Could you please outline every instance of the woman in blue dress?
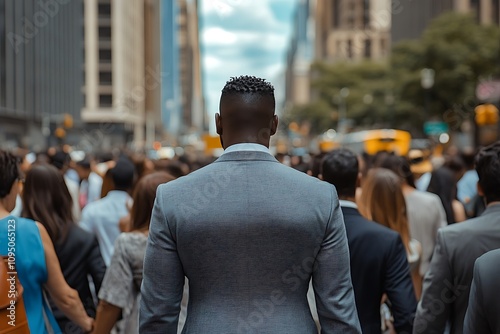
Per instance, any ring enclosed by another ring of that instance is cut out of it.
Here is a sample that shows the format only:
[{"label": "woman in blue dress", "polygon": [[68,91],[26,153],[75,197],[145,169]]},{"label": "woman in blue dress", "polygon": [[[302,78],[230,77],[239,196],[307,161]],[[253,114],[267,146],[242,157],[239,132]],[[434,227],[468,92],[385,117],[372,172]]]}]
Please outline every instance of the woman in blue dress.
[{"label": "woman in blue dress", "polygon": [[21,178],[17,159],[10,153],[0,150],[0,255],[5,256],[11,251],[15,256],[15,263],[19,279],[24,289],[23,297],[29,326],[31,333],[44,334],[52,332],[61,333],[49,307],[44,300],[43,293],[44,289],[49,293],[57,307],[70,319],[85,330],[91,332],[94,320],[87,315],[76,291],[67,284],[64,278],[51,240],[45,228],[40,223],[10,215],[15,205],[15,201],[19,191],[19,182]]}]

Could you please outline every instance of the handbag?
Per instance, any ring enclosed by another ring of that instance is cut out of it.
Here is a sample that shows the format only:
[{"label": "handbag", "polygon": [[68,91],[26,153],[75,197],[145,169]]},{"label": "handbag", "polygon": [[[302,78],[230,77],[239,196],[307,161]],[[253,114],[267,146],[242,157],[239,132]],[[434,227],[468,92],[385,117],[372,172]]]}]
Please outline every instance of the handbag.
[{"label": "handbag", "polygon": [[2,260],[0,264],[0,320],[0,334],[29,334],[30,332],[25,308],[23,298],[23,288],[18,278],[18,275],[15,267],[15,263],[9,262],[8,256],[2,256]]}]

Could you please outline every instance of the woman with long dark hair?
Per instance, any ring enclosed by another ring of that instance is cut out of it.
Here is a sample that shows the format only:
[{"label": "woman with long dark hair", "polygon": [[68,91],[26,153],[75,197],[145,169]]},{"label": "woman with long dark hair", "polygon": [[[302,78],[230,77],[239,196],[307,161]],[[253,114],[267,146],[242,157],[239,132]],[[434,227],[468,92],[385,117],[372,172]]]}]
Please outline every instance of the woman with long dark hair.
[{"label": "woman with long dark hair", "polygon": [[436,194],[440,199],[445,211],[448,224],[459,222],[466,220],[465,208],[461,202],[457,200],[457,182],[453,173],[448,167],[442,167],[432,172],[430,182],[427,191]]},{"label": "woman with long dark hair", "polygon": [[43,297],[45,288],[56,305],[66,316],[85,331],[92,331],[93,319],[87,315],[77,292],[68,285],[61,271],[59,261],[56,255],[52,241],[45,227],[41,224],[30,219],[9,215],[15,204],[16,197],[19,193],[19,187],[18,182],[22,181],[17,159],[10,153],[0,150],[0,255],[8,255],[8,232],[14,229],[15,239],[15,263],[18,277],[24,289],[23,298],[30,331],[34,333],[46,334],[51,330],[55,333],[62,333],[49,307],[45,302]]},{"label": "woman with long dark hair", "polygon": [[[106,268],[100,253],[98,242],[95,236],[76,225],[72,213],[72,199],[62,175],[55,167],[47,164],[39,164],[33,166],[27,174],[23,195],[23,216],[41,222],[47,231],[54,246],[64,276],[69,285],[78,291],[80,297],[89,316],[94,317],[96,306],[90,288],[89,276],[91,277],[97,291],[99,290]],[[55,305],[51,303],[57,321],[63,332],[84,333],[84,331],[66,317]]]},{"label": "woman with long dark hair", "polygon": [[156,190],[159,185],[175,179],[174,177],[164,172],[157,172],[147,175],[140,179],[135,188],[133,196],[133,203],[130,214],[130,232],[121,233],[115,242],[114,251],[109,268],[107,270],[99,295],[99,303],[94,334],[109,333],[122,313],[125,322],[123,329],[125,334],[138,333],[138,308],[142,278],[143,262],[149,229],[152,210],[156,196]]}]

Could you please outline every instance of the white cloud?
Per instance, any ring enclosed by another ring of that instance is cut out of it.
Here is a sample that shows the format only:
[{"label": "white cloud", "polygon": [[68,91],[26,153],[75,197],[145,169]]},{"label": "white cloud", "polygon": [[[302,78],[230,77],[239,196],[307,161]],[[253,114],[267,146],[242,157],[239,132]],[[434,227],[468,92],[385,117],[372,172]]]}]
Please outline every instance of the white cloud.
[{"label": "white cloud", "polygon": [[211,27],[206,29],[202,33],[202,39],[205,45],[210,46],[227,45],[231,45],[236,42],[237,42],[238,38],[236,34],[234,33],[219,27]]},{"label": "white cloud", "polygon": [[290,38],[292,19],[291,15],[289,23],[278,20],[276,16],[276,7],[291,14],[295,2],[291,0],[201,0],[201,7],[202,23],[203,29],[200,35],[200,41],[203,45],[204,83],[204,88],[207,101],[207,111],[209,115],[209,119],[213,119],[213,114],[218,111],[218,106],[221,90],[228,79],[232,76],[248,74],[266,78],[275,85],[277,99],[284,94],[280,91],[284,89],[283,74],[286,51]]}]

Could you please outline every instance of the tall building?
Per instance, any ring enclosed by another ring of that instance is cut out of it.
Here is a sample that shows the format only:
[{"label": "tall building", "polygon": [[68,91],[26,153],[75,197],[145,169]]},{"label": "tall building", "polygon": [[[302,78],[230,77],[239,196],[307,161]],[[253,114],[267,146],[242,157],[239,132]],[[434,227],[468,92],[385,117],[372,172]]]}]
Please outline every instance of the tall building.
[{"label": "tall building", "polygon": [[285,94],[286,108],[296,105],[307,104],[310,100],[310,67],[314,57],[314,10],[315,0],[300,0],[295,10],[292,36],[287,53],[285,79],[286,85]]},{"label": "tall building", "polygon": [[168,79],[162,87],[162,121],[169,138],[176,138],[181,135],[193,132],[199,133],[206,130],[207,122],[205,114],[201,75],[198,18],[198,0],[174,0],[161,2],[161,55],[162,71],[168,74]]},{"label": "tall building", "polygon": [[391,0],[316,0],[315,16],[316,20],[315,43],[315,58],[319,60],[328,61],[374,59],[374,60],[383,59],[390,53]]},{"label": "tall building", "polygon": [[438,16],[446,12],[453,11],[464,13],[473,13],[479,22],[483,24],[493,24],[500,25],[500,0],[444,0],[440,1],[426,0],[412,1],[406,0],[401,2],[401,5],[393,10],[392,17],[392,25],[391,32],[392,42],[396,43],[402,40],[419,38],[425,29],[432,20]]},{"label": "tall building", "polygon": [[[131,142],[137,147],[142,147],[144,143],[145,111],[145,100],[146,92],[145,81],[144,0],[122,0],[118,1],[104,0],[84,0],[85,52],[85,83],[82,90],[85,96],[85,103],[81,114],[82,120],[86,122],[89,133],[87,140],[94,146],[106,149]],[[98,131],[101,138],[93,143],[94,131]]]},{"label": "tall building", "polygon": [[190,132],[199,133],[207,130],[202,87],[200,55],[198,15],[198,0],[180,1],[179,26],[180,69],[182,101],[182,133],[188,133]]},{"label": "tall building", "polygon": [[55,128],[61,125],[65,115],[71,115],[78,124],[83,101],[81,90],[83,75],[81,68],[83,53],[83,29],[82,25],[83,9],[82,0],[56,1],[33,1],[1,0],[0,5],[0,146],[23,146],[36,150],[44,149],[53,137]]},{"label": "tall building", "polygon": [[160,45],[161,35],[160,12],[160,0],[145,0],[144,18],[145,28],[144,26],[145,44],[145,103],[146,125],[146,147],[152,147],[154,141],[161,138],[163,134],[163,128],[161,118],[161,91],[162,79],[168,79],[162,76],[161,63],[161,52]]}]

